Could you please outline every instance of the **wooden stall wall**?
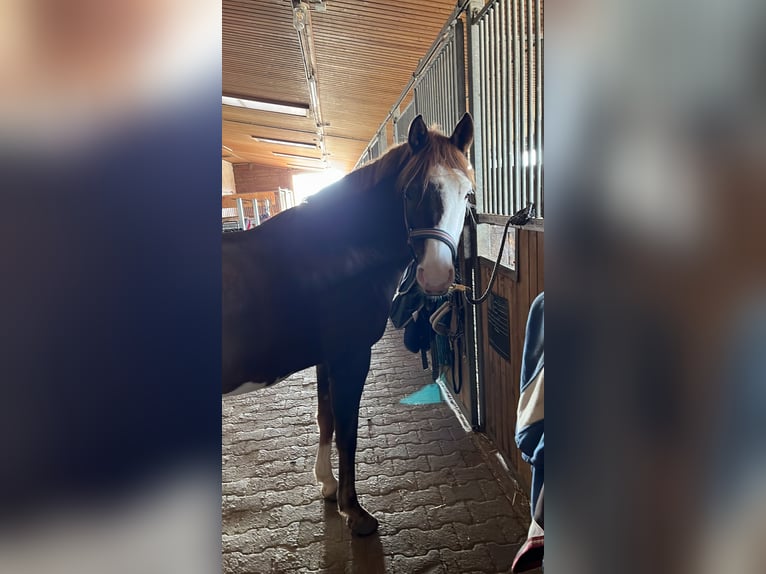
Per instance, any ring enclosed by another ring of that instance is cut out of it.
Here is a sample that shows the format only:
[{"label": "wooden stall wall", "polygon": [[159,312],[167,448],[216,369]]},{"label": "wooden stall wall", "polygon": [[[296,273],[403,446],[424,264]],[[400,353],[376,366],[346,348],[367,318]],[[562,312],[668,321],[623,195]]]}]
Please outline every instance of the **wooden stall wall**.
[{"label": "wooden stall wall", "polygon": [[266,166],[255,164],[244,163],[234,165],[234,174],[237,193],[241,195],[262,192],[270,192],[278,190],[280,187],[292,189],[292,170],[270,166]]},{"label": "wooden stall wall", "polygon": [[275,215],[288,207],[281,204],[279,189],[292,189],[292,170],[277,167],[254,164],[242,163],[233,165],[233,173],[236,186],[236,195],[225,197],[223,207],[234,205],[237,197],[246,200],[257,200],[262,204],[265,200],[269,200],[271,216]]},{"label": "wooden stall wall", "polygon": [[236,186],[233,165],[229,162],[225,160],[222,160],[222,195],[230,195],[236,193]]},{"label": "wooden stall wall", "polygon": [[252,205],[249,201],[256,199],[262,207],[264,200],[268,200],[270,204],[270,215],[273,216],[282,211],[279,194],[277,191],[263,191],[265,192],[242,193],[222,197],[222,207],[227,208],[237,208],[236,198],[242,198],[245,202],[245,210],[246,214]]},{"label": "wooden stall wall", "polygon": [[[478,361],[483,392],[484,430],[504,456],[523,485],[528,489],[531,483],[531,473],[529,464],[523,461],[514,439],[517,407],[519,396],[520,372],[527,317],[531,303],[544,288],[544,232],[520,229],[517,238],[517,255],[515,272],[502,268],[499,272],[492,292],[507,299],[509,304],[510,360],[505,359],[488,343],[487,303],[480,305],[478,327],[480,332]],[[481,285],[483,290],[488,283],[493,263],[482,258],[480,262]]]}]

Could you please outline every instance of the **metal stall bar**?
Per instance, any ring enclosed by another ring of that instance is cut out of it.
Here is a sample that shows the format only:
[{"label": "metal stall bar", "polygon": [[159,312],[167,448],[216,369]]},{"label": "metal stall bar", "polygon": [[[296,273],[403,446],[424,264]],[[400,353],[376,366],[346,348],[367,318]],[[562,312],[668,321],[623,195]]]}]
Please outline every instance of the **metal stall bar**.
[{"label": "metal stall bar", "polygon": [[465,80],[466,76],[465,67],[465,35],[463,20],[456,21],[455,36],[455,42],[453,52],[453,84],[456,90],[456,106],[453,112],[455,118],[461,118],[466,110],[466,85]]},{"label": "metal stall bar", "polygon": [[527,47],[527,68],[528,72],[527,89],[527,118],[528,124],[527,131],[528,135],[527,139],[528,157],[528,195],[527,202],[534,201],[535,191],[535,171],[533,162],[535,153],[534,146],[534,103],[533,98],[534,94],[533,85],[536,75],[533,65],[534,38],[533,33],[533,0],[526,0]]},{"label": "metal stall bar", "polygon": [[512,17],[510,1],[505,0],[500,7],[505,25],[503,26],[504,46],[502,51],[504,64],[503,77],[503,92],[504,96],[503,107],[503,125],[506,146],[504,152],[504,214],[514,213],[514,192],[513,171],[515,163],[514,158],[514,148],[513,115],[512,111],[513,103],[513,66],[512,53],[513,39],[511,31],[512,25]]},{"label": "metal stall bar", "polygon": [[423,114],[427,124],[431,114],[431,109],[430,104],[431,100],[430,87],[428,81],[429,77],[426,73],[425,78],[421,83],[422,87],[422,91],[419,91],[419,99],[418,103],[419,109],[422,105],[422,111],[418,111],[419,114]]},{"label": "metal stall bar", "polygon": [[416,106],[415,115],[421,115],[425,116],[427,112],[426,108],[428,100],[425,84],[421,81],[415,86]]},{"label": "metal stall bar", "polygon": [[[521,205],[527,204],[529,195],[529,158],[528,145],[529,141],[528,122],[528,107],[529,73],[527,54],[528,43],[526,35],[526,13],[525,0],[519,0],[519,16],[520,14],[519,30],[521,45],[521,50],[520,54],[522,75],[521,88],[521,104],[522,108],[521,113],[522,131],[520,145],[522,156],[522,196]],[[523,160],[526,154],[526,161]]]},{"label": "metal stall bar", "polygon": [[243,202],[242,198],[237,198],[236,200],[238,219],[240,229],[245,230],[245,219]]},{"label": "metal stall bar", "polygon": [[384,124],[379,133],[379,140],[378,138],[379,146],[379,152],[381,156],[388,150],[388,145],[387,126]]},{"label": "metal stall bar", "polygon": [[454,50],[457,36],[456,31],[456,27],[452,27],[451,38],[443,54],[443,73],[444,97],[446,105],[442,107],[443,117],[443,128],[448,131],[454,127],[458,119],[456,112],[457,108],[457,91],[455,88],[456,71],[455,66]]},{"label": "metal stall bar", "polygon": [[527,57],[527,53],[528,45],[526,31],[526,8],[525,4],[526,0],[518,0],[519,28],[520,51],[519,55],[520,63],[520,79],[521,129],[519,145],[521,156],[522,183],[519,207],[524,205],[528,202],[529,188],[528,159],[529,154],[528,147],[529,140],[528,125],[528,106],[529,72]]},{"label": "metal stall bar", "polygon": [[397,123],[397,130],[399,134],[398,142],[401,143],[407,141],[409,126],[416,114],[416,105],[413,97],[413,100],[405,109],[402,113]]},{"label": "metal stall bar", "polygon": [[446,119],[448,112],[446,104],[448,105],[448,92],[446,84],[446,72],[445,68],[446,56],[446,51],[451,43],[448,43],[438,60],[438,67],[434,75],[434,79],[438,95],[432,103],[435,109],[435,114],[438,115],[438,124],[442,130],[449,130]]},{"label": "metal stall bar", "polygon": [[443,130],[448,130],[460,119],[460,115],[465,109],[465,102],[458,101],[461,96],[465,101],[465,93],[464,40],[458,36],[463,33],[462,21],[457,20],[444,36],[441,50],[434,55],[433,60],[424,70],[422,75],[414,85],[417,114],[422,114],[427,124],[438,124]]},{"label": "metal stall bar", "polygon": [[536,104],[536,140],[535,144],[536,150],[536,191],[535,195],[538,214],[539,219],[544,217],[544,209],[542,187],[542,168],[543,134],[542,120],[543,110],[542,102],[543,94],[542,87],[544,78],[543,71],[543,45],[541,15],[541,0],[535,0],[536,44],[535,58],[536,64],[536,80],[535,84]]},{"label": "metal stall bar", "polygon": [[444,118],[445,122],[443,125],[444,129],[448,131],[454,127],[449,120],[456,116],[457,102],[457,91],[455,88],[455,79],[456,81],[454,50],[457,36],[453,28],[453,39],[448,44],[444,54],[444,63],[443,67],[444,71],[444,84],[447,104],[444,108]]},{"label": "metal stall bar", "polygon": [[488,44],[487,63],[487,80],[488,86],[487,91],[489,112],[486,119],[487,123],[486,128],[490,145],[487,150],[489,152],[488,161],[488,191],[490,198],[489,204],[491,213],[496,213],[497,209],[495,198],[496,154],[496,142],[494,135],[493,127],[495,122],[495,102],[493,50],[495,38],[493,20],[489,11],[487,18],[487,40]]},{"label": "metal stall bar", "polygon": [[[456,25],[461,21],[459,19],[453,30],[453,40],[449,42],[445,66],[447,89],[449,96],[449,105],[445,108],[446,118],[453,118],[458,117],[459,97],[457,85],[460,83],[464,83],[464,79],[459,79],[458,74],[458,60],[456,56],[456,52],[458,44],[463,45],[462,41],[463,28]],[[463,61],[465,57],[465,53],[463,51]],[[455,126],[448,126],[448,130]]]},{"label": "metal stall bar", "polygon": [[444,103],[443,99],[445,95],[443,80],[444,78],[443,73],[444,51],[442,51],[432,72],[431,75],[433,89],[431,105],[436,123],[443,129],[448,129],[444,120]]},{"label": "metal stall bar", "polygon": [[520,91],[521,85],[521,65],[520,44],[518,18],[518,0],[511,0],[512,4],[513,70],[513,102],[514,148],[513,152],[514,160],[513,186],[514,190],[513,196],[514,200],[512,208],[514,212],[520,209],[520,198],[522,194],[523,182],[521,169],[522,163],[521,142],[523,138],[521,131],[521,107],[520,103],[521,97]]},{"label": "metal stall bar", "polygon": [[474,174],[477,188],[475,194],[476,210],[480,213],[484,211],[485,200],[484,195],[484,168],[483,164],[485,155],[483,151],[483,139],[484,135],[483,126],[484,119],[483,106],[483,99],[481,76],[476,73],[481,69],[482,63],[481,56],[483,32],[483,24],[480,20],[476,25],[472,19],[468,24],[467,30],[468,38],[468,52],[469,72],[467,76],[468,80],[468,92],[470,96],[470,109],[475,123],[480,129],[475,130],[471,157],[474,167]]},{"label": "metal stall bar", "polygon": [[496,192],[498,205],[496,213],[503,214],[507,212],[507,201],[504,181],[506,168],[505,164],[504,117],[507,113],[505,106],[506,96],[505,92],[504,69],[506,65],[506,57],[503,49],[504,45],[503,37],[504,33],[503,24],[503,16],[502,4],[498,2],[494,11],[494,16],[496,23],[496,31],[495,50],[497,61],[496,81],[497,91],[497,111],[495,119],[498,141],[498,156],[497,160],[498,184]]},{"label": "metal stall bar", "polygon": [[454,43],[454,39],[448,43],[446,48],[442,55],[442,62],[441,66],[442,72],[441,81],[444,97],[444,105],[440,106],[442,115],[441,127],[444,131],[448,131],[454,127],[448,119],[453,118],[452,109],[454,102],[454,90],[451,89],[451,75],[449,71],[452,61],[450,57],[450,51]]},{"label": "metal stall bar", "polygon": [[493,167],[492,158],[494,146],[491,129],[493,114],[493,92],[491,82],[492,78],[491,59],[491,43],[493,38],[490,19],[486,16],[483,20],[484,26],[484,52],[483,73],[485,106],[484,123],[483,128],[487,145],[485,146],[486,158],[485,183],[486,207],[489,213],[494,212],[494,206],[492,188],[493,190]]},{"label": "metal stall bar", "polygon": [[505,201],[503,190],[503,180],[504,176],[503,161],[504,148],[502,119],[504,114],[503,103],[504,98],[503,91],[503,76],[504,56],[502,52],[502,37],[503,33],[501,16],[502,12],[500,3],[496,3],[492,13],[495,24],[495,37],[494,48],[496,69],[495,74],[495,90],[496,88],[494,127],[496,134],[497,147],[496,160],[496,213],[505,213],[504,205]]},{"label": "metal stall bar", "polygon": [[488,123],[487,127],[489,135],[490,147],[490,156],[489,160],[490,166],[489,188],[491,213],[498,213],[497,196],[497,145],[496,128],[497,106],[496,65],[496,58],[497,54],[495,48],[497,39],[496,24],[494,17],[494,11],[492,8],[487,15],[489,34],[489,48],[488,77],[489,87],[488,91],[490,102],[490,113],[487,119]]},{"label": "metal stall bar", "polygon": [[481,167],[482,177],[482,186],[480,191],[483,198],[481,213],[487,213],[491,211],[491,204],[488,193],[490,176],[489,169],[489,160],[491,144],[487,128],[489,113],[489,93],[487,80],[488,76],[487,58],[488,48],[488,32],[485,18],[479,21],[480,47],[479,57],[480,67],[479,78],[478,83],[480,87],[481,101],[481,125],[482,142],[482,153],[479,159]]},{"label": "metal stall bar", "polygon": [[427,124],[431,124],[435,122],[435,112],[433,103],[435,98],[435,75],[433,72],[434,68],[438,63],[438,56],[435,61],[434,66],[430,68],[429,73],[426,73],[426,81],[425,79],[427,97],[426,108],[428,110],[427,117]]},{"label": "metal stall bar", "polygon": [[497,47],[499,54],[500,65],[499,86],[499,105],[500,113],[497,119],[500,134],[499,161],[500,185],[497,192],[500,194],[499,213],[504,214],[509,213],[509,197],[511,193],[508,184],[508,159],[510,154],[509,145],[509,134],[507,129],[508,107],[508,99],[507,82],[508,78],[507,37],[505,11],[505,3],[500,3],[497,8],[497,16],[499,33]]},{"label": "metal stall bar", "polygon": [[454,103],[454,90],[452,90],[450,69],[452,61],[450,57],[450,52],[454,41],[454,37],[445,47],[440,59],[440,88],[442,95],[441,105],[439,106],[441,119],[440,124],[444,132],[449,131],[452,127],[449,120],[453,115],[451,109]]},{"label": "metal stall bar", "polygon": [[451,41],[445,47],[437,61],[437,65],[432,75],[435,89],[435,97],[432,103],[437,122],[443,131],[449,129],[445,120],[447,114],[446,105],[448,92],[446,88],[446,75],[445,71],[446,51]]},{"label": "metal stall bar", "polygon": [[454,126],[450,125],[449,118],[453,117],[453,111],[455,96],[452,83],[453,78],[451,72],[453,62],[451,57],[451,53],[454,43],[454,33],[453,40],[448,43],[446,48],[442,55],[442,84],[443,92],[445,96],[444,103],[447,105],[441,106],[442,114],[442,120],[441,124],[443,130],[448,131]]},{"label": "metal stall bar", "polygon": [[[434,107],[439,111],[439,125],[443,131],[451,128],[448,118],[452,117],[449,111],[450,102],[449,89],[447,86],[447,63],[449,60],[447,52],[452,44],[451,40],[447,45],[439,58],[439,69],[438,74],[435,79],[439,90],[440,97],[434,101]],[[440,103],[443,105],[436,105]]]},{"label": "metal stall bar", "polygon": [[[454,22],[465,10],[471,0],[458,0],[457,4],[446,21],[438,35],[425,55],[421,60],[408,83],[403,89],[399,96],[383,119],[380,125],[383,126],[389,121],[407,95],[411,90],[414,92],[415,110],[415,115],[421,113],[418,101],[418,82],[422,79],[424,69],[432,63],[434,55],[443,47],[446,33],[450,30]],[[364,163],[365,153],[362,154],[355,167],[358,167]]]},{"label": "metal stall bar", "polygon": [[482,97],[482,119],[481,130],[483,135],[484,147],[484,154],[482,159],[484,176],[483,183],[484,207],[485,212],[491,212],[492,208],[490,189],[491,187],[491,165],[490,161],[492,144],[490,134],[488,127],[490,123],[491,110],[490,103],[491,95],[489,83],[489,45],[490,33],[488,24],[486,19],[481,19],[481,69],[480,78]]},{"label": "metal stall bar", "polygon": [[257,199],[253,199],[252,201],[253,209],[253,217],[256,226],[260,225],[260,214],[258,208],[258,204]]},{"label": "metal stall bar", "polygon": [[[457,48],[458,92],[459,116],[466,107],[466,88],[463,78],[467,78],[468,105],[476,126],[471,152],[471,159],[474,166],[474,175],[477,188],[475,193],[476,211],[482,212],[484,204],[482,163],[484,159],[483,140],[482,85],[477,73],[481,68],[481,52],[482,24],[474,20],[469,13],[466,18],[466,32],[468,72],[467,76],[464,66],[465,60],[461,55],[465,53],[462,46],[463,36],[462,23],[458,21],[457,37],[459,43]],[[479,348],[483,348],[482,332],[478,327],[479,320],[476,308],[472,305],[465,305],[466,342],[469,368],[474,381],[470,386],[470,396],[472,407],[472,427],[476,430],[481,430],[484,423],[484,385],[478,362]],[[467,225],[464,231],[464,245],[468,247],[469,254],[465,257],[466,269],[466,278],[478,293],[482,292],[481,279],[479,269],[477,243],[477,229],[475,225]]]}]

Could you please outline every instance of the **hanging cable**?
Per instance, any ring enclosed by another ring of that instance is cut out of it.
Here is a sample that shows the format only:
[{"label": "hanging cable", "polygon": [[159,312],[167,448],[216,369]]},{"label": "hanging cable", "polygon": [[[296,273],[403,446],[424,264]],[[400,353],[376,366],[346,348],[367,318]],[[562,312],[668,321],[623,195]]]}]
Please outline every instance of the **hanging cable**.
[{"label": "hanging cable", "polygon": [[511,225],[522,226],[526,224],[535,217],[536,209],[534,203],[529,203],[528,206],[520,210],[508,218],[505,225],[498,255],[493,268],[488,285],[485,291],[479,298],[475,299],[468,295],[468,291],[472,289],[467,286],[460,286],[465,298],[467,302],[473,305],[479,305],[487,298],[494,284],[500,264],[503,255],[509,229]]}]

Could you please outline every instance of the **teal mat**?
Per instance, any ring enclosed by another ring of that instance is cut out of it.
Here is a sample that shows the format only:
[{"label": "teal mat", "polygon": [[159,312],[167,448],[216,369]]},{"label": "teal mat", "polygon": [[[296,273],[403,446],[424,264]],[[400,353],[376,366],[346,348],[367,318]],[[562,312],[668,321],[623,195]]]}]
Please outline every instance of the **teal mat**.
[{"label": "teal mat", "polygon": [[432,383],[413,393],[400,400],[401,404],[415,405],[432,404],[441,402],[442,400],[441,392],[438,384]]}]

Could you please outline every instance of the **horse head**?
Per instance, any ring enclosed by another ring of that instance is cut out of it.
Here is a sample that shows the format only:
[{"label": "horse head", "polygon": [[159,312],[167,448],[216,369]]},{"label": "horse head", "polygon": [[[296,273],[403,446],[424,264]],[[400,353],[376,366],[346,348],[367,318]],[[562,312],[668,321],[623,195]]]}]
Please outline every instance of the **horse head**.
[{"label": "horse head", "polygon": [[470,114],[466,113],[448,138],[435,130],[429,130],[421,115],[417,116],[410,125],[407,144],[411,152],[411,157],[399,176],[399,186],[404,202],[404,215],[410,246],[417,264],[416,280],[426,295],[443,295],[455,281],[455,262],[457,258],[457,249],[465,219],[469,195],[474,189],[473,171],[466,154],[473,140],[473,122]]}]

